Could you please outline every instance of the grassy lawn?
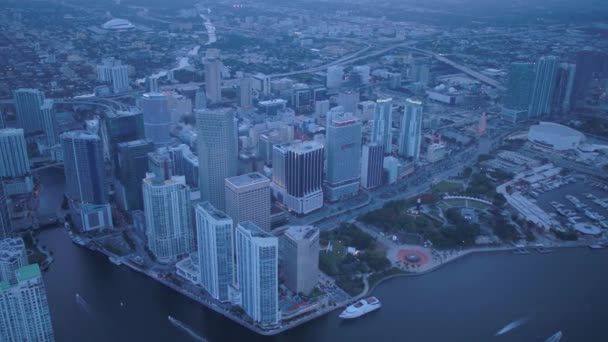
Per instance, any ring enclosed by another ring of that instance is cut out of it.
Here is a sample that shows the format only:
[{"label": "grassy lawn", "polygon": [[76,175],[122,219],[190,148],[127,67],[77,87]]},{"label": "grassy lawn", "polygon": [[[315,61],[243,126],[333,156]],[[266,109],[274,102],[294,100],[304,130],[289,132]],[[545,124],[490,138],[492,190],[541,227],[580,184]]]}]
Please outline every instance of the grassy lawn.
[{"label": "grassy lawn", "polygon": [[461,183],[457,183],[446,181],[442,181],[434,186],[433,188],[433,192],[440,193],[454,193],[459,192],[463,190],[463,187]]}]

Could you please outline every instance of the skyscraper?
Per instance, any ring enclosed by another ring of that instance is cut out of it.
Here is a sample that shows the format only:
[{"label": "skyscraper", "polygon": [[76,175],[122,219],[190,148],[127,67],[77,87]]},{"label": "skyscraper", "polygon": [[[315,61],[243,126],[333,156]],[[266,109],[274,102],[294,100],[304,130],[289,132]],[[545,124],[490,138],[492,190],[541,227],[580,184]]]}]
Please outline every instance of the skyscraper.
[{"label": "skyscraper", "polygon": [[391,154],[392,150],[392,101],[391,97],[386,99],[380,99],[376,101],[373,123],[371,142],[384,146],[384,154]]},{"label": "skyscraper", "polygon": [[323,182],[324,154],[324,149],[321,143],[314,141],[297,141],[292,144],[284,144],[274,145],[273,150],[273,181],[272,185],[273,192],[276,198],[294,212],[301,214],[306,214],[323,207],[323,192],[322,188]]},{"label": "skyscraper", "polygon": [[270,326],[278,324],[280,319],[280,313],[278,305],[278,239],[250,222],[244,222],[237,225],[235,236],[236,261],[237,269],[237,280],[241,295],[243,309],[254,321],[264,326]]},{"label": "skyscraper", "polygon": [[157,147],[168,145],[170,141],[170,133],[171,117],[168,105],[167,97],[161,93],[145,93],[141,99],[141,104],[143,112],[143,117],[146,139],[152,141],[155,145]]},{"label": "skyscraper", "polygon": [[270,216],[271,205],[270,184],[270,180],[259,172],[254,172],[238,176],[230,177],[225,180],[226,204],[226,214],[233,219],[235,224],[247,221],[251,221],[263,230],[269,231],[271,227]]},{"label": "skyscraper", "polygon": [[41,119],[41,115],[40,108],[42,107],[45,98],[43,93],[36,89],[16,89],[13,94],[16,111],[18,126],[23,129],[26,134],[43,131],[43,122]]},{"label": "skyscraper", "polygon": [[576,74],[573,91],[573,105],[578,108],[584,107],[587,103],[589,92],[595,83],[601,87],[602,81],[600,81],[608,76],[608,54],[604,51],[597,51],[585,49],[577,53],[576,60]]},{"label": "skyscraper", "polygon": [[310,294],[318,283],[319,267],[319,230],[312,226],[290,226],[285,232],[280,241],[282,271],[286,286],[292,291],[296,293]]},{"label": "skyscraper", "polygon": [[422,103],[419,101],[408,99],[406,101],[403,117],[402,115],[399,139],[399,153],[402,157],[411,158],[415,161],[419,160],[422,138]]},{"label": "skyscraper", "polygon": [[249,77],[244,77],[239,82],[239,101],[240,107],[244,109],[248,109],[252,108],[252,99],[253,95],[252,90],[252,86],[253,80]]},{"label": "skyscraper", "polygon": [[528,111],[532,93],[534,86],[534,65],[530,63],[512,63],[507,84],[507,90],[504,98],[502,112],[502,119],[511,123],[518,123],[524,121],[528,118]]},{"label": "skyscraper", "polygon": [[352,196],[358,192],[360,181],[360,169],[362,126],[360,120],[355,117],[350,113],[341,113],[331,113],[328,117],[326,144],[327,172],[326,177],[326,195],[330,201],[337,201],[344,197]]},{"label": "skyscraper", "polygon": [[143,181],[144,210],[146,219],[146,233],[148,241],[148,246],[159,262],[168,263],[176,261],[178,257],[194,251],[194,234],[190,222],[189,190],[183,176],[174,176],[168,180],[157,178],[154,174],[148,173]]},{"label": "skyscraper", "polygon": [[571,108],[573,89],[574,91],[574,83],[576,72],[576,65],[568,63],[560,63],[556,77],[556,83],[552,101],[552,112],[555,112],[565,114],[569,112]]},{"label": "skyscraper", "polygon": [[64,169],[66,180],[66,192],[69,198],[82,203],[103,204],[107,203],[108,199],[103,154],[103,148],[101,140],[99,136],[85,131],[70,131],[62,134],[60,138],[63,151],[64,165]]},{"label": "skyscraper", "polygon": [[0,337],[2,341],[21,341],[54,342],[54,335],[44,282],[38,264],[33,264],[21,268],[16,271],[16,285],[11,285],[6,281],[0,282]]},{"label": "skyscraper", "polygon": [[234,111],[229,108],[219,108],[215,109],[196,110],[197,132],[197,139],[199,162],[199,187],[202,201],[208,201],[215,207],[221,210],[225,209],[225,188],[224,179],[237,175],[237,155],[238,147],[235,135],[236,128],[234,118]]},{"label": "skyscraper", "polygon": [[22,238],[7,238],[5,239],[0,239],[0,282],[6,281],[10,284],[16,283],[16,271],[21,268],[28,265],[28,261],[25,244]]},{"label": "skyscraper", "polygon": [[45,99],[40,109],[40,118],[42,122],[42,127],[46,137],[47,146],[56,146],[59,142],[59,138],[57,125],[56,118],[56,114],[54,110],[54,101],[50,99]]},{"label": "skyscraper", "polygon": [[215,103],[220,102],[222,98],[221,89],[221,75],[222,63],[220,59],[215,57],[210,57],[205,59],[204,63],[205,77],[205,88],[206,98],[210,101]]},{"label": "skyscraper", "polygon": [[8,197],[5,192],[3,183],[0,181],[0,240],[8,237],[12,230],[11,225],[9,213],[8,202]]},{"label": "skyscraper", "polygon": [[225,301],[229,300],[228,289],[233,283],[235,274],[233,254],[233,246],[234,242],[233,233],[234,229],[233,225],[233,221],[229,216],[213,207],[209,202],[203,202],[196,207],[196,220],[198,247],[198,261],[200,272],[200,283],[216,300]]},{"label": "skyscraper", "polygon": [[20,177],[30,173],[30,164],[27,152],[27,145],[24,136],[24,129],[5,128],[0,130],[0,177]]},{"label": "skyscraper", "polygon": [[111,69],[112,75],[112,84],[113,92],[116,94],[122,93],[129,90],[128,65],[116,65]]},{"label": "skyscraper", "polygon": [[117,144],[130,141],[145,139],[144,121],[143,112],[138,109],[134,108],[127,111],[111,111],[107,112],[102,125],[102,138],[105,134],[105,140],[108,146],[104,149],[108,151],[108,155],[115,155]]},{"label": "skyscraper", "polygon": [[361,186],[364,188],[369,189],[377,187],[381,185],[383,180],[383,167],[384,153],[382,145],[375,143],[363,145],[362,150],[361,173]]},{"label": "skyscraper", "polygon": [[143,209],[143,200],[141,188],[141,181],[145,176],[148,169],[148,154],[154,150],[154,145],[150,141],[144,140],[133,140],[135,141],[122,142],[117,145],[117,167],[118,171],[116,177],[119,183],[116,187],[116,195],[117,201],[124,210],[130,210]]},{"label": "skyscraper", "polygon": [[148,153],[148,172],[154,174],[156,178],[165,180],[169,180],[174,174],[173,172],[174,168],[173,164],[173,160],[170,155],[167,148],[160,148]]},{"label": "skyscraper", "polygon": [[535,81],[528,113],[528,118],[534,118],[551,113],[551,103],[555,87],[555,83],[558,65],[558,57],[550,56],[540,58],[535,67]]}]

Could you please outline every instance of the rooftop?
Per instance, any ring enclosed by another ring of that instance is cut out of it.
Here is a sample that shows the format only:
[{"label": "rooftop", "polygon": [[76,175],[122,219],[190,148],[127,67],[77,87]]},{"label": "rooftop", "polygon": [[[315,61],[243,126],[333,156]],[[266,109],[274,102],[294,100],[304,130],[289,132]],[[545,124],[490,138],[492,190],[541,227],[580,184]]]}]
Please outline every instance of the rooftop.
[{"label": "rooftop", "polygon": [[265,183],[271,181],[267,177],[258,172],[252,172],[254,173],[249,173],[243,175],[226,178],[226,182],[237,188],[249,186],[256,184]]},{"label": "rooftop", "polygon": [[208,214],[212,217],[217,220],[230,220],[231,222],[231,218],[222,211],[217,209],[212,205],[209,202],[205,201],[207,202],[200,203],[198,206],[202,209]]},{"label": "rooftop", "polygon": [[285,231],[285,235],[290,237],[293,240],[297,240],[310,239],[314,237],[312,236],[318,235],[318,229],[313,226],[291,226]]},{"label": "rooftop", "polygon": [[69,131],[62,134],[61,135],[61,136],[69,139],[90,140],[100,140],[100,137],[96,134],[83,130],[78,130],[76,131]]},{"label": "rooftop", "polygon": [[32,265],[25,266],[21,268],[16,271],[16,275],[17,279],[19,282],[28,280],[34,278],[39,277],[41,274],[38,264],[30,264]]},{"label": "rooftop", "polygon": [[268,232],[265,231],[260,228],[255,224],[249,221],[245,221],[238,224],[238,227],[247,231],[251,234],[252,237],[267,238],[274,238],[274,236]]}]

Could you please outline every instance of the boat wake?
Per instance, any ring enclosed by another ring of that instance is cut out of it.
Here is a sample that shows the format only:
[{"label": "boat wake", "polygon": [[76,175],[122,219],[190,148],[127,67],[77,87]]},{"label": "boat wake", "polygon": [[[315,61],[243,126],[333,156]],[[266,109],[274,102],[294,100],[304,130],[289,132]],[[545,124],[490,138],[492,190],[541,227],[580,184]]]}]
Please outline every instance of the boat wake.
[{"label": "boat wake", "polygon": [[199,334],[191,328],[184,323],[175,318],[171,316],[168,316],[168,320],[175,326],[181,329],[187,333],[195,340],[201,342],[208,342],[208,340],[204,338]]},{"label": "boat wake", "polygon": [[92,311],[90,306],[82,296],[81,296],[77,293],[75,296],[76,301],[77,303],[84,312],[90,315],[92,315]]},{"label": "boat wake", "polygon": [[531,315],[529,315],[511,322],[498,331],[494,336],[500,336],[506,334],[515,329],[527,323],[531,320]]}]

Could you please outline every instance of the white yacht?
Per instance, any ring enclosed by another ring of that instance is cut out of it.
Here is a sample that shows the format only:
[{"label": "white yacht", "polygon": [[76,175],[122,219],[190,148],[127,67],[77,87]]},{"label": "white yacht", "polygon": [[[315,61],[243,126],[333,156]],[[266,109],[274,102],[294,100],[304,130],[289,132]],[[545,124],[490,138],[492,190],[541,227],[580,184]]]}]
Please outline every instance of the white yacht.
[{"label": "white yacht", "polygon": [[341,313],[339,317],[343,319],[349,319],[356,318],[380,308],[381,304],[377,298],[372,296],[368,298],[361,300],[349,306]]}]

